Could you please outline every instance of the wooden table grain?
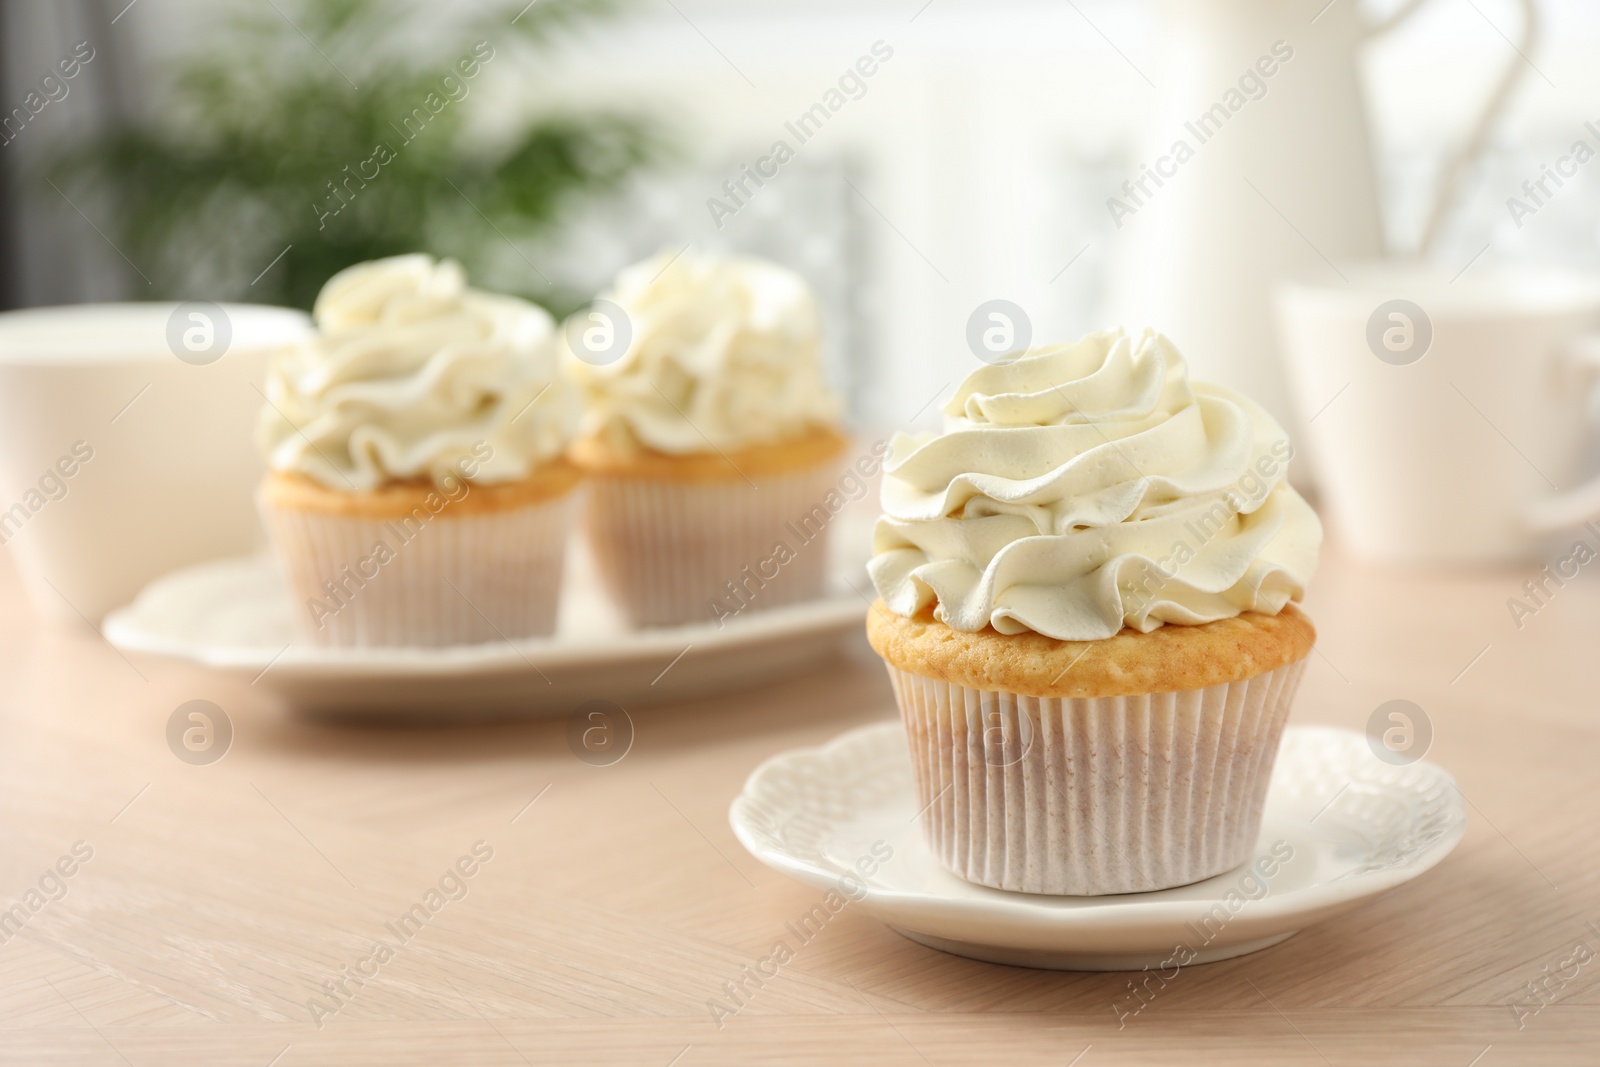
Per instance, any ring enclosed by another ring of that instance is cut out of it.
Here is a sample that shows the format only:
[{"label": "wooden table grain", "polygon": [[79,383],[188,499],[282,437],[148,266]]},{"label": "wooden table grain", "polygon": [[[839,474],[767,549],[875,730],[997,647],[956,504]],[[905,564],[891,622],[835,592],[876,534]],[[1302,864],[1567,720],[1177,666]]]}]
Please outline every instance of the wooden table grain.
[{"label": "wooden table grain", "polygon": [[[1021,1064],[1436,1064],[1445,1067],[1600,1063],[1600,577],[1584,572],[1518,625],[1507,605],[1532,570],[1422,575],[1372,569],[1329,552],[1307,605],[1321,632],[1293,720],[1362,729],[1379,703],[1402,697],[1423,707],[1435,732],[1430,757],[1454,772],[1469,803],[1470,829],[1458,850],[1428,876],[1256,955],[1187,969],[1136,1017],[1117,1020],[1129,975],[1034,972],[959,959],[908,942],[859,910],[843,911],[734,1017],[717,1024],[707,1004],[814,902],[815,892],[762,867],[739,847],[726,822],[728,802],[763,758],[894,714],[885,675],[861,643],[807,676],[743,694],[633,711],[635,744],[618,764],[595,768],[573,757],[562,720],[373,728],[303,721],[286,715],[256,688],[171,662],[125,658],[91,631],[42,624],[27,607],[9,559],[0,563],[0,881],[0,1045],[1,1064],[639,1064]],[[225,709],[235,736],[220,762],[190,766],[168,748],[167,722],[178,705],[199,698]]]}]

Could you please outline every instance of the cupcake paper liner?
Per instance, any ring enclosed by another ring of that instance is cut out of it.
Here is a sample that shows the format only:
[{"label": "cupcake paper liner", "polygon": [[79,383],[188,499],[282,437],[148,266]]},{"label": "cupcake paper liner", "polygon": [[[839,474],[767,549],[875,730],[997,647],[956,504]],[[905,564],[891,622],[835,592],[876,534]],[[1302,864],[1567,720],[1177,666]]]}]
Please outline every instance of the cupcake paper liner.
[{"label": "cupcake paper liner", "polygon": [[822,596],[828,572],[828,535],[833,516],[821,502],[834,486],[837,470],[829,463],[815,469],[764,480],[759,490],[745,482],[687,482],[611,477],[593,479],[585,519],[586,530],[602,583],[633,626],[657,626],[718,622]]},{"label": "cupcake paper liner", "polygon": [[1306,662],[1305,657],[1254,678],[1193,690],[1134,696],[1086,698],[1041,698],[975,690],[888,667],[909,739],[925,839],[946,868],[970,882],[1012,891],[1066,895],[1099,895],[1157,890],[1192,883],[1245,863],[1255,843],[1278,744]]},{"label": "cupcake paper liner", "polygon": [[555,631],[567,535],[578,494],[568,495],[504,511],[452,515],[447,507],[426,521],[340,516],[263,505],[264,519],[287,572],[298,632],[316,644],[326,646],[447,646],[546,635]]}]

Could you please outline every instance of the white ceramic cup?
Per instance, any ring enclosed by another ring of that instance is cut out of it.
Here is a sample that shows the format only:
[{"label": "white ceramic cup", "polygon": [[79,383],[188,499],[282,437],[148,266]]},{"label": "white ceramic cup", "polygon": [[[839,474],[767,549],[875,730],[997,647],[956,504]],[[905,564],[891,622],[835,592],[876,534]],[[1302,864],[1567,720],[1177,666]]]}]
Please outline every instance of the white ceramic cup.
[{"label": "white ceramic cup", "polygon": [[50,617],[94,621],[132,598],[148,581],[188,563],[255,550],[263,540],[252,497],[263,468],[252,439],[268,355],[275,348],[309,334],[309,317],[295,310],[245,305],[149,303],[41,308],[0,314],[0,539],[10,551],[39,610]]},{"label": "white ceramic cup", "polygon": [[1593,422],[1590,403],[1600,366],[1600,278],[1532,266],[1476,267],[1457,279],[1422,265],[1374,264],[1340,267],[1346,278],[1281,284],[1275,300],[1292,393],[1308,429],[1316,477],[1337,535],[1353,551],[1374,561],[1410,564],[1504,563],[1534,557],[1550,534],[1600,515],[1600,481],[1584,481],[1584,462]]}]

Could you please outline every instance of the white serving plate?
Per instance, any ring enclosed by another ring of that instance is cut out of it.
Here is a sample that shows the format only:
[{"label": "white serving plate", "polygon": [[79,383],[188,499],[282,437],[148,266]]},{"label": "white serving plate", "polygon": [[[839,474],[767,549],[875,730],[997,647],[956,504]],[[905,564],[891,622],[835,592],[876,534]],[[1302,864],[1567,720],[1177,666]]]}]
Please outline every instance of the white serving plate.
[{"label": "white serving plate", "polygon": [[642,630],[627,629],[599,588],[586,554],[576,545],[569,557],[558,633],[552,637],[430,649],[333,649],[314,646],[294,632],[291,598],[276,563],[266,556],[214,562],[177,571],[145,587],[133,604],[111,613],[102,624],[105,637],[120,650],[185,660],[250,681],[300,712],[344,716],[564,715],[586,700],[605,699],[626,707],[688,699],[770,682],[800,672],[834,652],[845,635],[860,632],[868,604],[841,579],[838,592],[817,601],[738,616],[725,622]]},{"label": "white serving plate", "polygon": [[[1175,964],[1219,961],[1272,946],[1313,923],[1338,915],[1431,869],[1455,847],[1466,829],[1464,802],[1449,773],[1425,761],[1398,768],[1375,758],[1362,734],[1326,727],[1291,727],[1286,731],[1272,780],[1255,857],[1288,846],[1294,853],[1270,878],[1247,883],[1245,867],[1187,886],[1150,893],[1095,897],[1043,896],[1002,891],[968,883],[946,870],[923,843],[904,732],[898,722],[856,728],[823,747],[785,752],[757,768],[730,810],[730,822],[741,843],[766,865],[819,888],[837,890],[849,874],[860,906],[915,942],[974,959],[1031,967],[1094,971],[1150,969],[1171,978]],[[862,877],[855,864],[881,841],[893,854]]]}]

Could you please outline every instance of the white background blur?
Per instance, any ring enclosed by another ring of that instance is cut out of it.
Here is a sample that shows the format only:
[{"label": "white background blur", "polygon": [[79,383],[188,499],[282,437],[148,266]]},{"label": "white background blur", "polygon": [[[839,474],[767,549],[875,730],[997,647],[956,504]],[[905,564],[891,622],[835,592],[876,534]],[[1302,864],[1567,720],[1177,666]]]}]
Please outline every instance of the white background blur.
[{"label": "white background blur", "polygon": [[[498,64],[475,88],[474,116],[489,129],[523,111],[572,103],[617,105],[657,117],[682,149],[677,163],[641,178],[623,201],[576,217],[562,245],[534,251],[578,285],[598,290],[620,265],[664,247],[758,251],[802,270],[817,284],[829,316],[834,374],[858,422],[876,426],[935,421],[925,401],[972,365],[963,330],[977,304],[1001,296],[1028,309],[1036,341],[1064,339],[1104,324],[1105,280],[1117,241],[1104,201],[1139,164],[1137,144],[1162,92],[1157,8],[1151,2],[986,0],[639,0],[619,19],[594,24],[539,70]],[[1539,259],[1600,268],[1600,193],[1587,170],[1521,230],[1511,223],[1504,200],[1600,115],[1600,6],[1578,0],[1540,0],[1543,37],[1486,161],[1469,176],[1470,205],[1439,251],[1441,262],[1463,262],[1488,242],[1487,260]],[[1503,65],[1512,60],[1521,17],[1511,0],[1433,0],[1414,21],[1366,49],[1362,61],[1389,241],[1397,251],[1413,246],[1440,162],[1458,143]],[[137,296],[116,256],[76,212],[26,186],[10,205],[9,302],[24,305]],[[116,81],[117,91],[77,100],[39,139],[107,120],[103,111],[153,106],[170,50],[202,44],[217,0],[137,0],[114,27],[127,38],[85,74]],[[753,162],[803,112],[880,39],[894,50],[859,100],[851,100],[744,209],[717,229],[704,202],[744,163]],[[19,4],[7,9],[8,100],[27,91],[27,74],[75,41],[73,22],[124,4]],[[1300,4],[1312,18],[1325,0]],[[438,12],[444,28],[459,3]]]}]

